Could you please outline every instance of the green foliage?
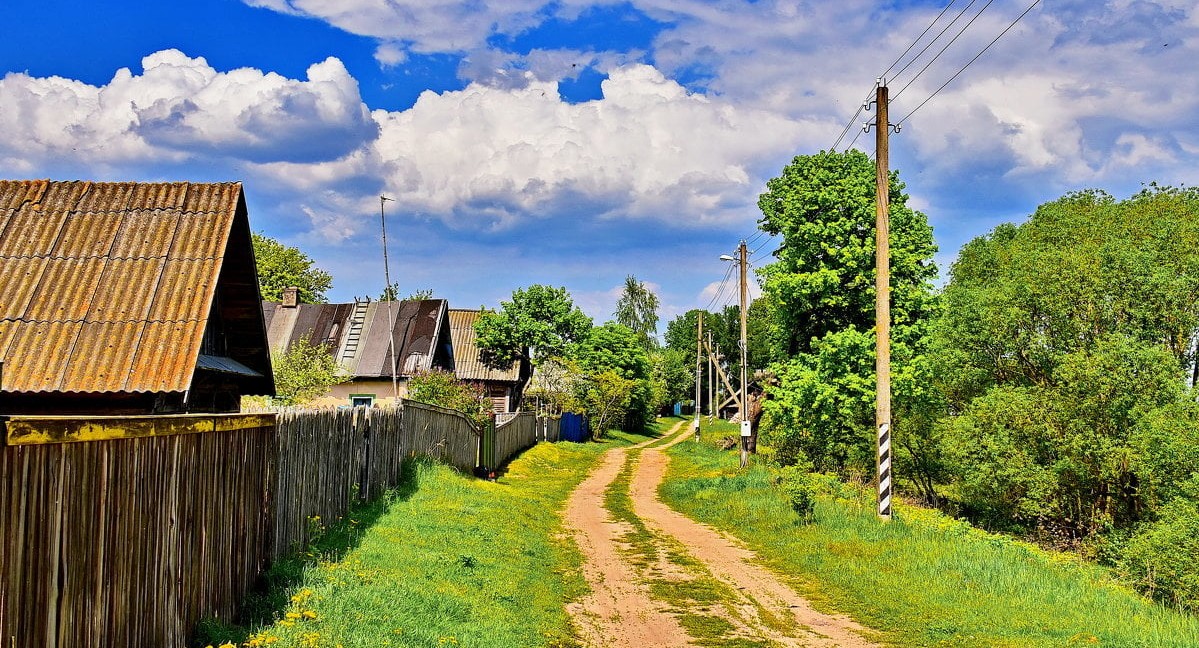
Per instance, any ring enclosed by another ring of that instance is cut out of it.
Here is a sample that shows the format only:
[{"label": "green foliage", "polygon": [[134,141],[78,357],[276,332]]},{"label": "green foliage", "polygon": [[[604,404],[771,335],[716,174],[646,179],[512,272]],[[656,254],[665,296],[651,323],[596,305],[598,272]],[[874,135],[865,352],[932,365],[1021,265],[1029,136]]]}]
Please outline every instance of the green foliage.
[{"label": "green foliage", "polygon": [[[755,307],[759,309],[759,353],[775,360],[771,367],[779,382],[768,388],[763,435],[783,464],[807,456],[818,470],[866,480],[875,467],[874,399],[875,168],[861,151],[797,156],[759,199],[763,231],[784,236],[776,261],[758,272],[763,281],[763,295],[750,310],[751,331]],[[927,320],[937,311],[929,282],[935,276],[933,235],[924,215],[908,208],[897,173],[890,177],[892,324],[891,328],[893,427],[899,475],[911,479],[925,500],[936,501],[936,482],[943,469],[934,425],[944,406],[931,385],[931,368],[926,355]]]},{"label": "green foliage", "polygon": [[591,319],[575,306],[567,290],[536,284],[513,292],[512,300],[502,302],[500,311],[483,311],[475,324],[477,339],[483,361],[493,368],[507,368],[514,362],[524,358],[538,364],[548,359],[571,358],[575,346],[586,337],[592,326]]},{"label": "green foliage", "polygon": [[491,404],[484,391],[480,386],[458,380],[452,372],[438,369],[416,372],[408,381],[408,398],[417,401],[460,411],[467,415],[477,426],[487,425]]},{"label": "green foliage", "polygon": [[[614,425],[629,431],[639,431],[653,420],[655,401],[653,374],[649,358],[637,334],[621,324],[609,323],[593,328],[587,338],[577,346],[576,356],[580,369],[592,378],[591,385],[604,385],[603,395],[596,402],[601,403],[625,401],[615,396],[624,392],[624,386],[628,386],[628,398],[618,415],[612,419]],[[598,420],[593,416],[592,425]],[[593,412],[590,405],[587,412]],[[611,409],[604,406],[603,411]]]},{"label": "green foliage", "polygon": [[694,351],[686,352],[667,347],[655,351],[649,355],[653,370],[656,395],[654,400],[656,409],[666,405],[694,398],[695,362]]},{"label": "green foliage", "polygon": [[325,293],[332,287],[332,278],[330,274],[315,266],[314,261],[297,248],[285,245],[274,239],[254,232],[252,240],[261,295],[264,300],[278,302],[282,300],[283,289],[293,286],[297,287],[299,300],[304,303],[322,303],[326,301]]},{"label": "green foliage", "polygon": [[659,302],[658,296],[650,290],[646,284],[637,280],[633,275],[627,275],[621,298],[617,300],[615,316],[617,322],[627,327],[636,333],[643,347],[647,352],[653,349],[657,343],[656,338]]},{"label": "green foliage", "polygon": [[380,301],[419,301],[433,298],[433,290],[430,288],[420,289],[415,291],[407,297],[399,298],[399,286],[398,282],[394,282],[383,290],[378,299]]},{"label": "green foliage", "polygon": [[1141,525],[1124,548],[1119,564],[1119,569],[1126,579],[1151,596],[1170,605],[1199,612],[1199,568],[1196,564],[1196,558],[1199,554],[1199,474],[1184,484],[1186,494],[1176,497],[1160,510],[1159,520]]},{"label": "green foliage", "polygon": [[576,402],[583,408],[589,419],[593,438],[598,440],[611,430],[620,427],[628,415],[634,391],[637,386],[636,381],[624,378],[614,370],[607,369],[589,376],[580,382]]},{"label": "green foliage", "polygon": [[[689,374],[686,380],[670,386],[672,393],[687,394],[673,400],[689,400],[693,398],[697,324],[700,312],[703,313],[705,340],[711,332],[714,351],[718,350],[723,359],[722,365],[725,369],[734,389],[740,389],[740,306],[729,306],[720,311],[711,312],[695,309],[678,316],[669,322],[664,336],[665,346],[690,358]],[[770,345],[771,313],[767,299],[760,298],[751,303],[747,315],[747,375],[752,377],[756,371],[766,368],[771,361],[772,353]],[[707,363],[706,358],[703,364],[703,385],[707,385]]]},{"label": "green foliage", "polygon": [[[783,243],[775,254],[778,261],[760,270],[764,295],[773,302],[775,351],[781,358],[811,351],[815,342],[830,333],[851,329],[870,331],[874,324],[875,164],[860,150],[843,152],[826,152],[794,158],[780,176],[769,181],[757,204],[763,213],[760,225],[764,232],[783,235]],[[890,177],[890,229],[892,312],[894,326],[901,327],[924,318],[930,307],[930,282],[937,274],[931,259],[936,250],[926,216],[909,208],[896,171]]]},{"label": "green foliage", "polygon": [[272,362],[277,394],[274,402],[283,405],[297,405],[324,395],[335,385],[343,381],[346,377],[328,345],[313,345],[306,339],[299,339],[283,352],[272,353]]},{"label": "green foliage", "polygon": [[796,465],[784,466],[779,470],[778,481],[781,492],[793,511],[803,520],[807,521],[811,519],[814,512],[817,488],[816,484],[805,467]]}]

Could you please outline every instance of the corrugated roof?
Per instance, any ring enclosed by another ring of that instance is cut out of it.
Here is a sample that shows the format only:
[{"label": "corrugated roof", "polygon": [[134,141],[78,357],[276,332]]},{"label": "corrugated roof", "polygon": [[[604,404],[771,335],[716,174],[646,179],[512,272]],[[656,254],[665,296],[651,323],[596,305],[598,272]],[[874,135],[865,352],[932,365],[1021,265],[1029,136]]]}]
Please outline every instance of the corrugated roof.
[{"label": "corrugated roof", "polygon": [[358,342],[347,349],[347,337],[352,326],[354,304],[299,304],[294,308],[287,308],[273,302],[263,302],[263,309],[270,347],[276,350],[285,349],[301,338],[316,344],[330,342],[331,352],[341,361],[348,375],[357,378],[379,378],[391,376],[390,336],[388,332],[389,321],[394,321],[394,337],[399,349],[397,371],[404,375],[432,368],[437,352],[438,340],[446,336],[442,326],[448,307],[445,300],[432,299],[415,301],[371,302],[366,306]]},{"label": "corrugated roof", "polygon": [[478,318],[481,311],[464,309],[450,309],[449,316],[455,359],[456,375],[460,380],[516,382],[520,380],[519,364],[514,362],[509,369],[503,370],[490,368],[481,361],[474,324]]},{"label": "corrugated roof", "polygon": [[42,181],[0,181],[0,359],[4,360],[3,390],[11,392],[102,392],[185,391],[190,386],[235,215],[241,202],[241,183],[99,183]]}]

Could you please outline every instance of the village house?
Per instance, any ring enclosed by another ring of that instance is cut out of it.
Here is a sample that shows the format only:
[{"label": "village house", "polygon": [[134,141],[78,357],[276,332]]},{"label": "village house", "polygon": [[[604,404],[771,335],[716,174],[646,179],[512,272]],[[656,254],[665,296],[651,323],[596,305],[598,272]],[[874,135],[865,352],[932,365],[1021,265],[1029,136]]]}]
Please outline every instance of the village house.
[{"label": "village house", "polygon": [[370,405],[393,396],[392,343],[398,350],[394,366],[396,392],[400,398],[407,396],[407,382],[415,373],[437,369],[453,372],[455,366],[446,301],[439,299],[400,301],[359,301],[337,304],[298,304],[296,290],[287,289],[282,303],[262,302],[261,309],[266,322],[270,348],[280,354],[302,338],[314,345],[326,345],[345,373],[346,379],[313,405]]},{"label": "village house", "polygon": [[449,315],[455,362],[455,374],[457,379],[480,386],[491,401],[494,412],[510,412],[519,410],[525,384],[529,380],[530,368],[528,361],[515,362],[506,369],[493,369],[482,362],[474,325],[480,314],[479,310],[450,309]]},{"label": "village house", "polygon": [[0,181],[0,397],[0,414],[134,414],[238,411],[241,394],[275,394],[242,184],[61,182],[41,181]]}]

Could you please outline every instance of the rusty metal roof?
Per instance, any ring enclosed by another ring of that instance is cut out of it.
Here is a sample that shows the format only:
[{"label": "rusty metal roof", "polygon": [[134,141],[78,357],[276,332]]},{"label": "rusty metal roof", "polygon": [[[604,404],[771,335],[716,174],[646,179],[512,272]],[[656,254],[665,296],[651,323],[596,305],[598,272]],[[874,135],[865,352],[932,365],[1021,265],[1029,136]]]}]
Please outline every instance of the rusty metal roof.
[{"label": "rusty metal roof", "polygon": [[460,380],[473,381],[487,381],[518,382],[520,378],[519,364],[515,362],[506,370],[490,368],[481,361],[474,324],[480,315],[480,311],[464,309],[450,309],[449,316],[455,359],[455,373]]},{"label": "rusty metal roof", "polygon": [[[363,304],[360,328],[354,326],[355,304],[299,304],[295,307],[285,307],[273,302],[262,302],[270,347],[276,351],[287,348],[300,339],[306,339],[313,344],[328,343],[331,351],[340,362],[348,375],[354,378],[382,378],[391,376],[391,364],[389,322],[394,322],[394,337],[399,350],[397,357],[397,372],[404,377],[436,367],[450,369],[455,361],[450,357],[447,318],[448,305],[444,299],[430,299],[417,301],[373,302]],[[352,328],[360,331],[355,340],[350,342]]]},{"label": "rusty metal roof", "polygon": [[4,360],[3,390],[11,392],[142,392],[183,391],[190,387],[234,220],[242,200],[242,184],[57,182],[45,181],[0,181],[0,360]]}]

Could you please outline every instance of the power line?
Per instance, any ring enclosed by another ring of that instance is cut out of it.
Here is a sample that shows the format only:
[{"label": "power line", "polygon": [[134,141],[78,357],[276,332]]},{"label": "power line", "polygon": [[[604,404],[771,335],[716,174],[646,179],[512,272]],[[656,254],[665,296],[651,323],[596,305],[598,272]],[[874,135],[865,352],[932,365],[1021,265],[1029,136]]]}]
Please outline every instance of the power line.
[{"label": "power line", "polygon": [[717,301],[724,291],[726,285],[731,275],[733,267],[730,265],[726,271],[725,275],[720,284],[716,292],[704,310],[710,310],[711,308]]},{"label": "power line", "polygon": [[901,125],[905,122],[962,73],[974,62],[986,52],[1011,29],[1041,1],[1039,0],[1034,0],[1028,7],[987,45],[915,108],[896,123]]},{"label": "power line", "polygon": [[890,72],[932,28],[940,19],[950,7],[952,7],[956,0],[951,0],[924,30],[884,72],[880,77],[885,78]]},{"label": "power line", "polygon": [[964,34],[978,17],[992,4],[994,0],[989,0],[954,37],[911,79],[897,92],[890,99],[895,100],[923,74],[958,38]]},{"label": "power line", "polygon": [[905,64],[894,76],[896,78],[900,77],[907,69],[917,61],[970,9],[977,0],[971,0],[941,31],[922,48],[920,52]]}]

